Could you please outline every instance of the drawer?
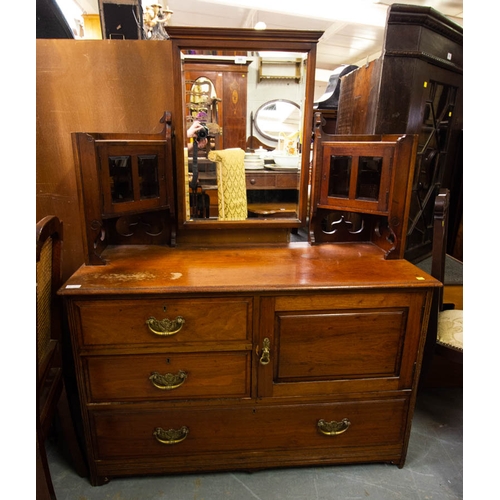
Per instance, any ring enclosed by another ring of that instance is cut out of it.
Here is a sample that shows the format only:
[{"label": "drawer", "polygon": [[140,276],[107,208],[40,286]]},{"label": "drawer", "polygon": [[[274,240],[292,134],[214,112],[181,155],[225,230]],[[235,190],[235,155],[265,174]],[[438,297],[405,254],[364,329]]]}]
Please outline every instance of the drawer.
[{"label": "drawer", "polygon": [[251,377],[251,351],[241,352],[177,353],[157,355],[105,356],[90,356],[83,358],[87,368],[89,402],[95,402],[172,400],[185,399],[250,397]]},{"label": "drawer", "polygon": [[[74,306],[79,317],[81,344],[85,346],[98,345],[104,346],[115,345],[121,346],[143,344],[171,345],[185,342],[228,341],[243,341],[251,338],[252,298],[247,297],[235,298],[199,299],[139,299],[74,301]],[[167,324],[169,320],[174,323],[171,329],[175,334],[161,335],[152,331],[161,331],[161,325],[148,326],[147,322],[150,317]],[[182,318],[181,323],[175,322],[178,317]]]},{"label": "drawer", "polygon": [[100,460],[113,459],[167,458],[212,455],[215,461],[218,454],[231,453],[288,451],[296,449],[298,454],[313,449],[323,449],[325,453],[334,455],[336,450],[357,449],[356,453],[365,448],[402,446],[405,429],[408,398],[402,397],[388,400],[355,401],[346,403],[274,406],[247,405],[238,407],[175,408],[137,411],[111,410],[92,411],[90,415],[95,438],[94,447],[95,458]]},{"label": "drawer", "polygon": [[262,173],[246,172],[246,185],[247,189],[298,189],[299,183],[299,174],[296,172],[282,172],[276,173],[268,172]]}]

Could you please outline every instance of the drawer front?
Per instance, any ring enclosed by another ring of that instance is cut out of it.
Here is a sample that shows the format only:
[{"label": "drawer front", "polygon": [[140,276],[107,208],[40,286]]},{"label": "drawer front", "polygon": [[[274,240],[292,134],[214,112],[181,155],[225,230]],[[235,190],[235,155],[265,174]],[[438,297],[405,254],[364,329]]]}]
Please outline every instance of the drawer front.
[{"label": "drawer front", "polygon": [[[136,299],[85,301],[75,301],[74,305],[78,314],[81,327],[81,345],[88,346],[132,345],[143,344],[171,345],[185,342],[228,341],[241,341],[251,339],[252,298],[247,297],[240,298],[214,299]],[[168,331],[177,332],[167,335],[161,335],[161,329],[170,321],[174,323]],[[153,323],[150,327],[147,322],[150,318],[162,322],[164,326]],[[182,318],[179,323],[175,322],[178,317]]]},{"label": "drawer front", "polygon": [[253,173],[246,173],[246,185],[247,189],[298,189],[299,183],[299,174],[296,172],[286,172],[272,173],[268,172],[264,173]]},{"label": "drawer front", "polygon": [[344,451],[350,448],[360,450],[364,447],[389,446],[402,446],[406,423],[407,397],[398,399],[326,404],[279,406],[249,406],[237,408],[197,408],[142,411],[95,411],[91,413],[91,422],[95,432],[95,459],[134,459],[159,457],[163,458],[214,455],[234,452],[243,453],[247,452],[278,451],[324,449],[327,454],[335,454],[336,449]]},{"label": "drawer front", "polygon": [[157,355],[111,356],[91,356],[85,357],[88,381],[88,402],[142,401],[209,398],[250,397],[251,377],[251,351],[243,352],[177,353]]},{"label": "drawer front", "polygon": [[272,189],[276,188],[276,176],[273,174],[266,174],[250,173],[246,173],[246,185],[247,189]]},{"label": "drawer front", "polygon": [[299,177],[298,173],[284,173],[280,175],[277,175],[276,180],[276,187],[279,189],[299,189]]}]

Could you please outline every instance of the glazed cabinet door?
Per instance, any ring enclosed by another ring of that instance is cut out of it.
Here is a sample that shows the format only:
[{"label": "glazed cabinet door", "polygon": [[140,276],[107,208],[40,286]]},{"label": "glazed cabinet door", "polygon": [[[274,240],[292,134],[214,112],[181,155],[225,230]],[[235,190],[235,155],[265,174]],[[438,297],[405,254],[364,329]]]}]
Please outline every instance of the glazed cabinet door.
[{"label": "glazed cabinet door", "polygon": [[341,394],[412,389],[417,357],[421,345],[423,316],[425,312],[426,293],[395,290],[382,292],[357,292],[268,297],[262,299],[260,344],[256,350],[259,360],[259,395],[271,397],[318,396],[329,394]]}]

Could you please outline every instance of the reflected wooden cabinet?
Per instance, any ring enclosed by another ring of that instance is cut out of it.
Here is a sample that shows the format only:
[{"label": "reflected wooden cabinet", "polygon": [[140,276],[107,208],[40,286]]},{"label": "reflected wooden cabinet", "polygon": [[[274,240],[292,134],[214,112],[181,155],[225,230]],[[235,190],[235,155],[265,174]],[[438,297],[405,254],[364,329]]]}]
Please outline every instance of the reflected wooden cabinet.
[{"label": "reflected wooden cabinet", "polygon": [[246,182],[249,216],[264,219],[271,219],[297,217],[298,192],[300,180],[300,175],[298,171],[277,171],[264,170],[260,171],[246,171]]},{"label": "reflected wooden cabinet", "polygon": [[215,91],[216,111],[211,113],[211,117],[220,128],[220,133],[215,135],[215,149],[240,148],[246,150],[246,120],[242,119],[247,113],[247,85],[248,65],[232,63],[225,61],[215,61],[209,65],[206,61],[199,63],[187,58],[184,63],[184,78],[186,90],[186,104],[191,116],[196,116],[197,110],[203,110],[203,106],[192,106],[192,87],[199,78],[205,78],[211,81]]},{"label": "reflected wooden cabinet", "polygon": [[[300,175],[298,171],[274,171],[262,169],[258,171],[246,170],[245,175],[249,217],[255,217],[256,209],[261,216],[274,217],[278,214],[289,217],[297,217],[298,192],[300,181]],[[193,217],[209,219],[209,217],[218,218],[218,192],[216,166],[214,162],[202,158],[198,160],[199,173],[198,177],[200,186],[196,200],[196,206],[192,207]]]}]

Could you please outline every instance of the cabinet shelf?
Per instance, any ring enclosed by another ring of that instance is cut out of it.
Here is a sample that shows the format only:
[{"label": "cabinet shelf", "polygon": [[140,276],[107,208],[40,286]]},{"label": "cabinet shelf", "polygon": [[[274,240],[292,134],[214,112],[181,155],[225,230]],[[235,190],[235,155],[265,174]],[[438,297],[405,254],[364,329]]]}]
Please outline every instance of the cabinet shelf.
[{"label": "cabinet shelf", "polygon": [[266,80],[293,80],[297,83],[300,83],[302,76],[302,59],[298,58],[292,60],[290,59],[267,59],[259,58],[259,82]]}]

